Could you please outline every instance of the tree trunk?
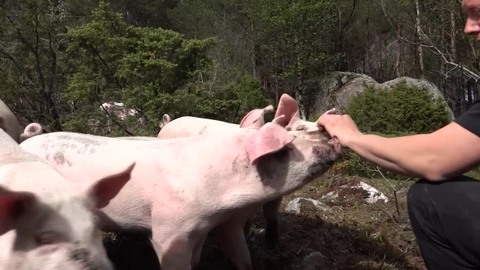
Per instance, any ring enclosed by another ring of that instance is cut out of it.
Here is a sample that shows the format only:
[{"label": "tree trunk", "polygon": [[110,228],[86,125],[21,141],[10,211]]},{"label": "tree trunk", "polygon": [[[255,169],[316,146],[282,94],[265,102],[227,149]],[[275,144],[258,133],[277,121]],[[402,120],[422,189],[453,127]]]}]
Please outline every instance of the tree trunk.
[{"label": "tree trunk", "polygon": [[424,79],[425,73],[423,54],[423,50],[422,46],[423,36],[421,29],[421,22],[420,5],[419,0],[415,0],[416,12],[416,17],[415,24],[417,39],[420,42],[417,46],[418,61],[420,77]]},{"label": "tree trunk", "polygon": [[450,17],[451,31],[450,36],[451,58],[452,58],[451,61],[455,63],[457,63],[458,58],[457,58],[456,39],[456,32],[455,13],[453,9],[450,12]]},{"label": "tree trunk", "polygon": [[401,64],[402,45],[402,41],[401,38],[402,34],[402,30],[403,26],[401,25],[400,24],[398,29],[397,36],[398,36],[397,43],[397,52],[395,68],[396,70],[396,77],[402,77]]},{"label": "tree trunk", "polygon": [[252,62],[252,76],[255,77],[256,77],[257,73],[257,53],[256,49],[257,50],[255,42],[255,38],[254,25],[252,21],[250,21],[250,25],[252,45],[252,58],[251,56]]}]

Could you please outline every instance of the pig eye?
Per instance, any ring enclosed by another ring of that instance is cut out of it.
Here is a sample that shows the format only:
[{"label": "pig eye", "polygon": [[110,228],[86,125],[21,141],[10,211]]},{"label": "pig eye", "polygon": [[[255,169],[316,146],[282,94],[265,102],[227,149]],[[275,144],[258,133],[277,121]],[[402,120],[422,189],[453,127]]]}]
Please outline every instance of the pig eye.
[{"label": "pig eye", "polygon": [[296,130],[298,131],[302,131],[306,130],[306,126],[304,125],[301,125],[297,126]]},{"label": "pig eye", "polygon": [[56,241],[57,236],[52,232],[47,232],[37,235],[35,239],[39,246],[40,245],[49,245],[55,243]]}]

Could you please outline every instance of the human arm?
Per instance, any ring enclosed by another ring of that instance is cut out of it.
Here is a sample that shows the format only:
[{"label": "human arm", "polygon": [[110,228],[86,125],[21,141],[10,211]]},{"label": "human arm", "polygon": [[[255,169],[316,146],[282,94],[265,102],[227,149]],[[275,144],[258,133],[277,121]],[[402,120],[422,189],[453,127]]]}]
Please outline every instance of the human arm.
[{"label": "human arm", "polygon": [[468,171],[478,165],[480,161],[480,103],[476,103],[471,109],[455,121],[432,133],[390,138],[361,133],[348,115],[324,115],[318,120],[318,124],[323,127],[333,136],[337,136],[342,146],[350,148],[363,158],[379,166],[395,173],[414,177],[425,178],[431,181],[441,181]]},{"label": "human arm", "polygon": [[433,133],[387,138],[375,135],[365,134],[361,134],[352,138],[346,146],[367,160],[376,164],[379,166],[395,173],[413,177],[425,178],[431,181],[441,181],[466,172],[478,165],[480,160],[480,138],[456,123],[453,122]]}]

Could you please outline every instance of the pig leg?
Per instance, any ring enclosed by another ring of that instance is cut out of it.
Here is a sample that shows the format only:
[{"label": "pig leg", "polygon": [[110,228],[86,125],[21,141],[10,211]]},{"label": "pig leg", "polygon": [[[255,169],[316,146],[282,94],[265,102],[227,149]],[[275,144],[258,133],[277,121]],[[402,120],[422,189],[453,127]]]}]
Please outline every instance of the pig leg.
[{"label": "pig leg", "polygon": [[207,238],[208,234],[206,234],[195,246],[193,251],[191,265],[192,268],[197,266],[200,262],[202,249],[205,242]]},{"label": "pig leg", "polygon": [[196,241],[201,239],[193,239],[189,229],[182,228],[181,224],[189,221],[180,218],[180,220],[174,217],[170,217],[170,219],[165,218],[161,215],[162,211],[155,210],[155,203],[152,212],[152,244],[159,260],[160,264],[162,270],[190,270],[193,250]]},{"label": "pig leg", "polygon": [[158,230],[154,230],[152,236],[152,243],[155,251],[159,259],[160,265],[162,270],[190,270],[191,268],[190,264],[192,259],[193,245],[190,245],[190,240],[189,242],[188,236],[180,235],[171,230],[166,230],[165,231],[163,227],[160,232]]},{"label": "pig leg", "polygon": [[278,232],[278,211],[280,207],[283,197],[279,198],[268,202],[263,205],[263,212],[266,223],[265,235],[267,246],[271,250],[277,246],[279,237]]},{"label": "pig leg", "polygon": [[222,224],[215,229],[214,233],[217,239],[218,244],[224,254],[238,270],[252,270],[255,268],[252,267],[250,253],[246,241],[242,224],[246,224],[243,222],[238,222],[238,220],[233,220]]},{"label": "pig leg", "polygon": [[244,229],[244,234],[246,238],[249,236],[250,230],[252,225],[252,221],[253,217],[251,217],[245,222]]}]

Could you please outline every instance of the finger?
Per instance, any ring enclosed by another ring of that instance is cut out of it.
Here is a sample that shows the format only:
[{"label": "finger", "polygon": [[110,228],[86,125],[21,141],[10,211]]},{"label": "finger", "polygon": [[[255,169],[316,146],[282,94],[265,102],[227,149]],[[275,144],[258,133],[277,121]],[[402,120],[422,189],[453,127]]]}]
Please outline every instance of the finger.
[{"label": "finger", "polygon": [[325,128],[325,125],[328,125],[328,123],[332,122],[332,119],[331,119],[333,115],[323,114],[323,115],[319,117],[319,118],[316,122],[317,127],[321,128]]},{"label": "finger", "polygon": [[321,125],[323,126],[329,123],[331,123],[337,121],[338,121],[339,117],[341,117],[341,115],[334,114],[330,112],[331,113],[325,113],[319,117],[320,118],[316,121],[317,125]]}]

